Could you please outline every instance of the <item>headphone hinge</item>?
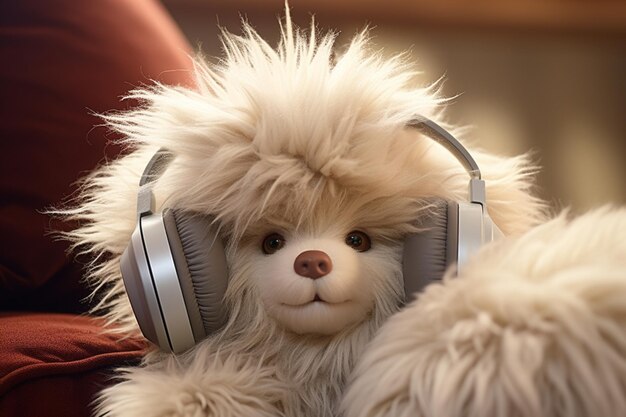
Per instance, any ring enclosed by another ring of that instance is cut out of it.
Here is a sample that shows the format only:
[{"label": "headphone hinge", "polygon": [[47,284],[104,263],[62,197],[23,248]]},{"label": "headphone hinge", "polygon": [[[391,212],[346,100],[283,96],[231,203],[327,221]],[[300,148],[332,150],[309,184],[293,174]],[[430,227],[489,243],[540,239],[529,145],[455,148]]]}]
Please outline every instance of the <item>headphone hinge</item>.
[{"label": "headphone hinge", "polygon": [[486,197],[485,184],[484,180],[480,179],[472,178],[469,184],[469,198],[470,202],[475,203],[479,203],[484,208],[486,204]]},{"label": "headphone hinge", "polygon": [[154,213],[156,204],[151,184],[141,185],[138,194],[137,207],[138,219],[146,215],[150,215]]}]

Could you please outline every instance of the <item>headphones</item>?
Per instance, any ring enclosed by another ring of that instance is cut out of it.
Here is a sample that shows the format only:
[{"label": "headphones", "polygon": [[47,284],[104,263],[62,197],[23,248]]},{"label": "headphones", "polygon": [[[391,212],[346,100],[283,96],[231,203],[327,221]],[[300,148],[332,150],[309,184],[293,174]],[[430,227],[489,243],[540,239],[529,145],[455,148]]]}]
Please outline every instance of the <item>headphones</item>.
[{"label": "headphones", "polygon": [[[128,246],[123,253],[120,262],[121,274],[133,311],[144,336],[164,351],[178,353],[183,352],[222,327],[227,322],[223,300],[228,282],[228,271],[224,247],[213,218],[202,214],[181,209],[166,209],[162,212],[156,212],[154,195],[152,190],[153,184],[162,174],[174,157],[173,153],[161,148],[150,160],[141,177],[137,203],[138,221]],[[448,266],[461,270],[470,255],[482,245],[503,235],[487,214],[485,199],[485,185],[477,165],[469,153],[452,135],[435,123],[427,119],[415,119],[406,125],[415,128],[442,145],[456,157],[470,175],[469,202],[434,200],[428,214],[418,222],[423,232],[406,236],[403,255],[403,268],[405,292],[407,300],[431,282],[441,279]]]}]

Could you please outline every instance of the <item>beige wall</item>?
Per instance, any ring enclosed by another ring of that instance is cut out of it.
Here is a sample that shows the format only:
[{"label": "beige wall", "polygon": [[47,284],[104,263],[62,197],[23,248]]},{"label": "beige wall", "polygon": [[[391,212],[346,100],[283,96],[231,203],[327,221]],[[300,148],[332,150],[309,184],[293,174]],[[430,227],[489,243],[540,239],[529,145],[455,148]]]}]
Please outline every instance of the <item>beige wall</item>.
[{"label": "beige wall", "polygon": [[[542,168],[539,178],[541,194],[557,208],[569,206],[578,212],[607,203],[622,204],[626,203],[626,59],[626,32],[599,33],[592,30],[530,30],[522,26],[505,28],[494,25],[479,25],[429,24],[419,21],[368,18],[343,14],[337,15],[326,9],[315,18],[322,29],[339,29],[341,33],[339,44],[345,43],[349,36],[370,22],[375,26],[372,30],[375,43],[391,54],[410,49],[419,68],[424,71],[422,82],[431,82],[445,74],[444,93],[451,97],[460,94],[449,107],[451,121],[476,126],[470,138],[488,150],[506,155],[533,151]],[[201,44],[202,51],[211,56],[220,56],[217,23],[238,33],[240,13],[245,16],[267,40],[276,41],[278,33],[277,16],[280,7],[267,8],[247,5],[229,7],[226,1],[216,10],[210,2],[167,0],[166,5],[194,45]],[[308,23],[311,7],[301,10],[291,2],[295,20],[304,26]]]}]

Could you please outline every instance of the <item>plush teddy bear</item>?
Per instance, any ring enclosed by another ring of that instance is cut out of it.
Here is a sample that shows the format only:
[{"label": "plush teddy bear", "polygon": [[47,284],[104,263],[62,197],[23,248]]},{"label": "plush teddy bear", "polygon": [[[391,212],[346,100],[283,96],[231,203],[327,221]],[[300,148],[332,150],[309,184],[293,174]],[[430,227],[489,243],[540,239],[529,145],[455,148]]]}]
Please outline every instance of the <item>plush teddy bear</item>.
[{"label": "plush teddy bear", "polygon": [[387,321],[360,361],[343,405],[346,417],[416,417],[427,416],[466,417],[489,416],[530,417],[575,417],[622,416],[626,414],[626,239],[626,209],[602,208],[571,221],[564,214],[520,236],[486,247],[473,258],[458,277],[447,276],[442,283],[430,285],[413,304]]},{"label": "plush teddy bear", "polygon": [[[288,12],[277,49],[270,46],[246,23],[241,36],[224,33],[224,57],[216,63],[196,60],[196,89],[159,85],[135,91],[131,96],[144,104],[131,112],[105,115],[108,124],[126,137],[127,155],[100,168],[85,181],[80,205],[70,214],[84,224],[71,235],[77,246],[96,257],[88,275],[108,319],[125,335],[140,332],[123,284],[120,262],[136,227],[142,173],[157,150],[164,149],[171,155],[167,167],[150,181],[154,210],[197,214],[218,231],[205,247],[217,240],[224,246],[228,280],[220,308],[225,323],[178,356],[153,349],[141,366],[122,370],[119,383],[101,393],[99,413],[110,416],[335,416],[350,374],[364,348],[385,320],[400,309],[404,299],[402,255],[404,237],[419,230],[419,216],[428,210],[430,198],[458,201],[467,200],[468,173],[449,152],[407,124],[425,116],[449,128],[441,116],[445,100],[438,96],[438,86],[417,86],[406,55],[387,57],[372,48],[366,33],[358,34],[343,51],[334,51],[334,34],[319,35],[313,25],[309,32],[293,28]],[[522,232],[543,218],[543,203],[531,194],[533,167],[525,155],[506,159],[473,149],[471,153],[483,170],[490,216],[505,234]]]}]

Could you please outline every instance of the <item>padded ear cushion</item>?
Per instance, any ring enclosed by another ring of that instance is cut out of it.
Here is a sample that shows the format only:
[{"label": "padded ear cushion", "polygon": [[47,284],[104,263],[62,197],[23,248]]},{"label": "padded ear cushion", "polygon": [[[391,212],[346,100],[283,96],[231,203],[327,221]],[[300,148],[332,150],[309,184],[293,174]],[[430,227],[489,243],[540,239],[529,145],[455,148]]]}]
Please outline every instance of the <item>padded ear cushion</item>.
[{"label": "padded ear cushion", "polygon": [[407,236],[404,243],[403,262],[403,272],[406,300],[408,302],[414,299],[415,295],[430,283],[441,279],[447,267],[451,263],[448,245],[451,240],[448,235],[448,225],[449,204],[456,204],[443,200],[433,200],[426,212],[420,219],[417,226],[424,231]]},{"label": "padded ear cushion", "polygon": [[209,217],[184,210],[166,209],[163,213],[163,217],[165,226],[189,317],[196,342],[216,331],[224,325],[226,317],[223,301],[228,282],[228,273],[224,247]]}]

